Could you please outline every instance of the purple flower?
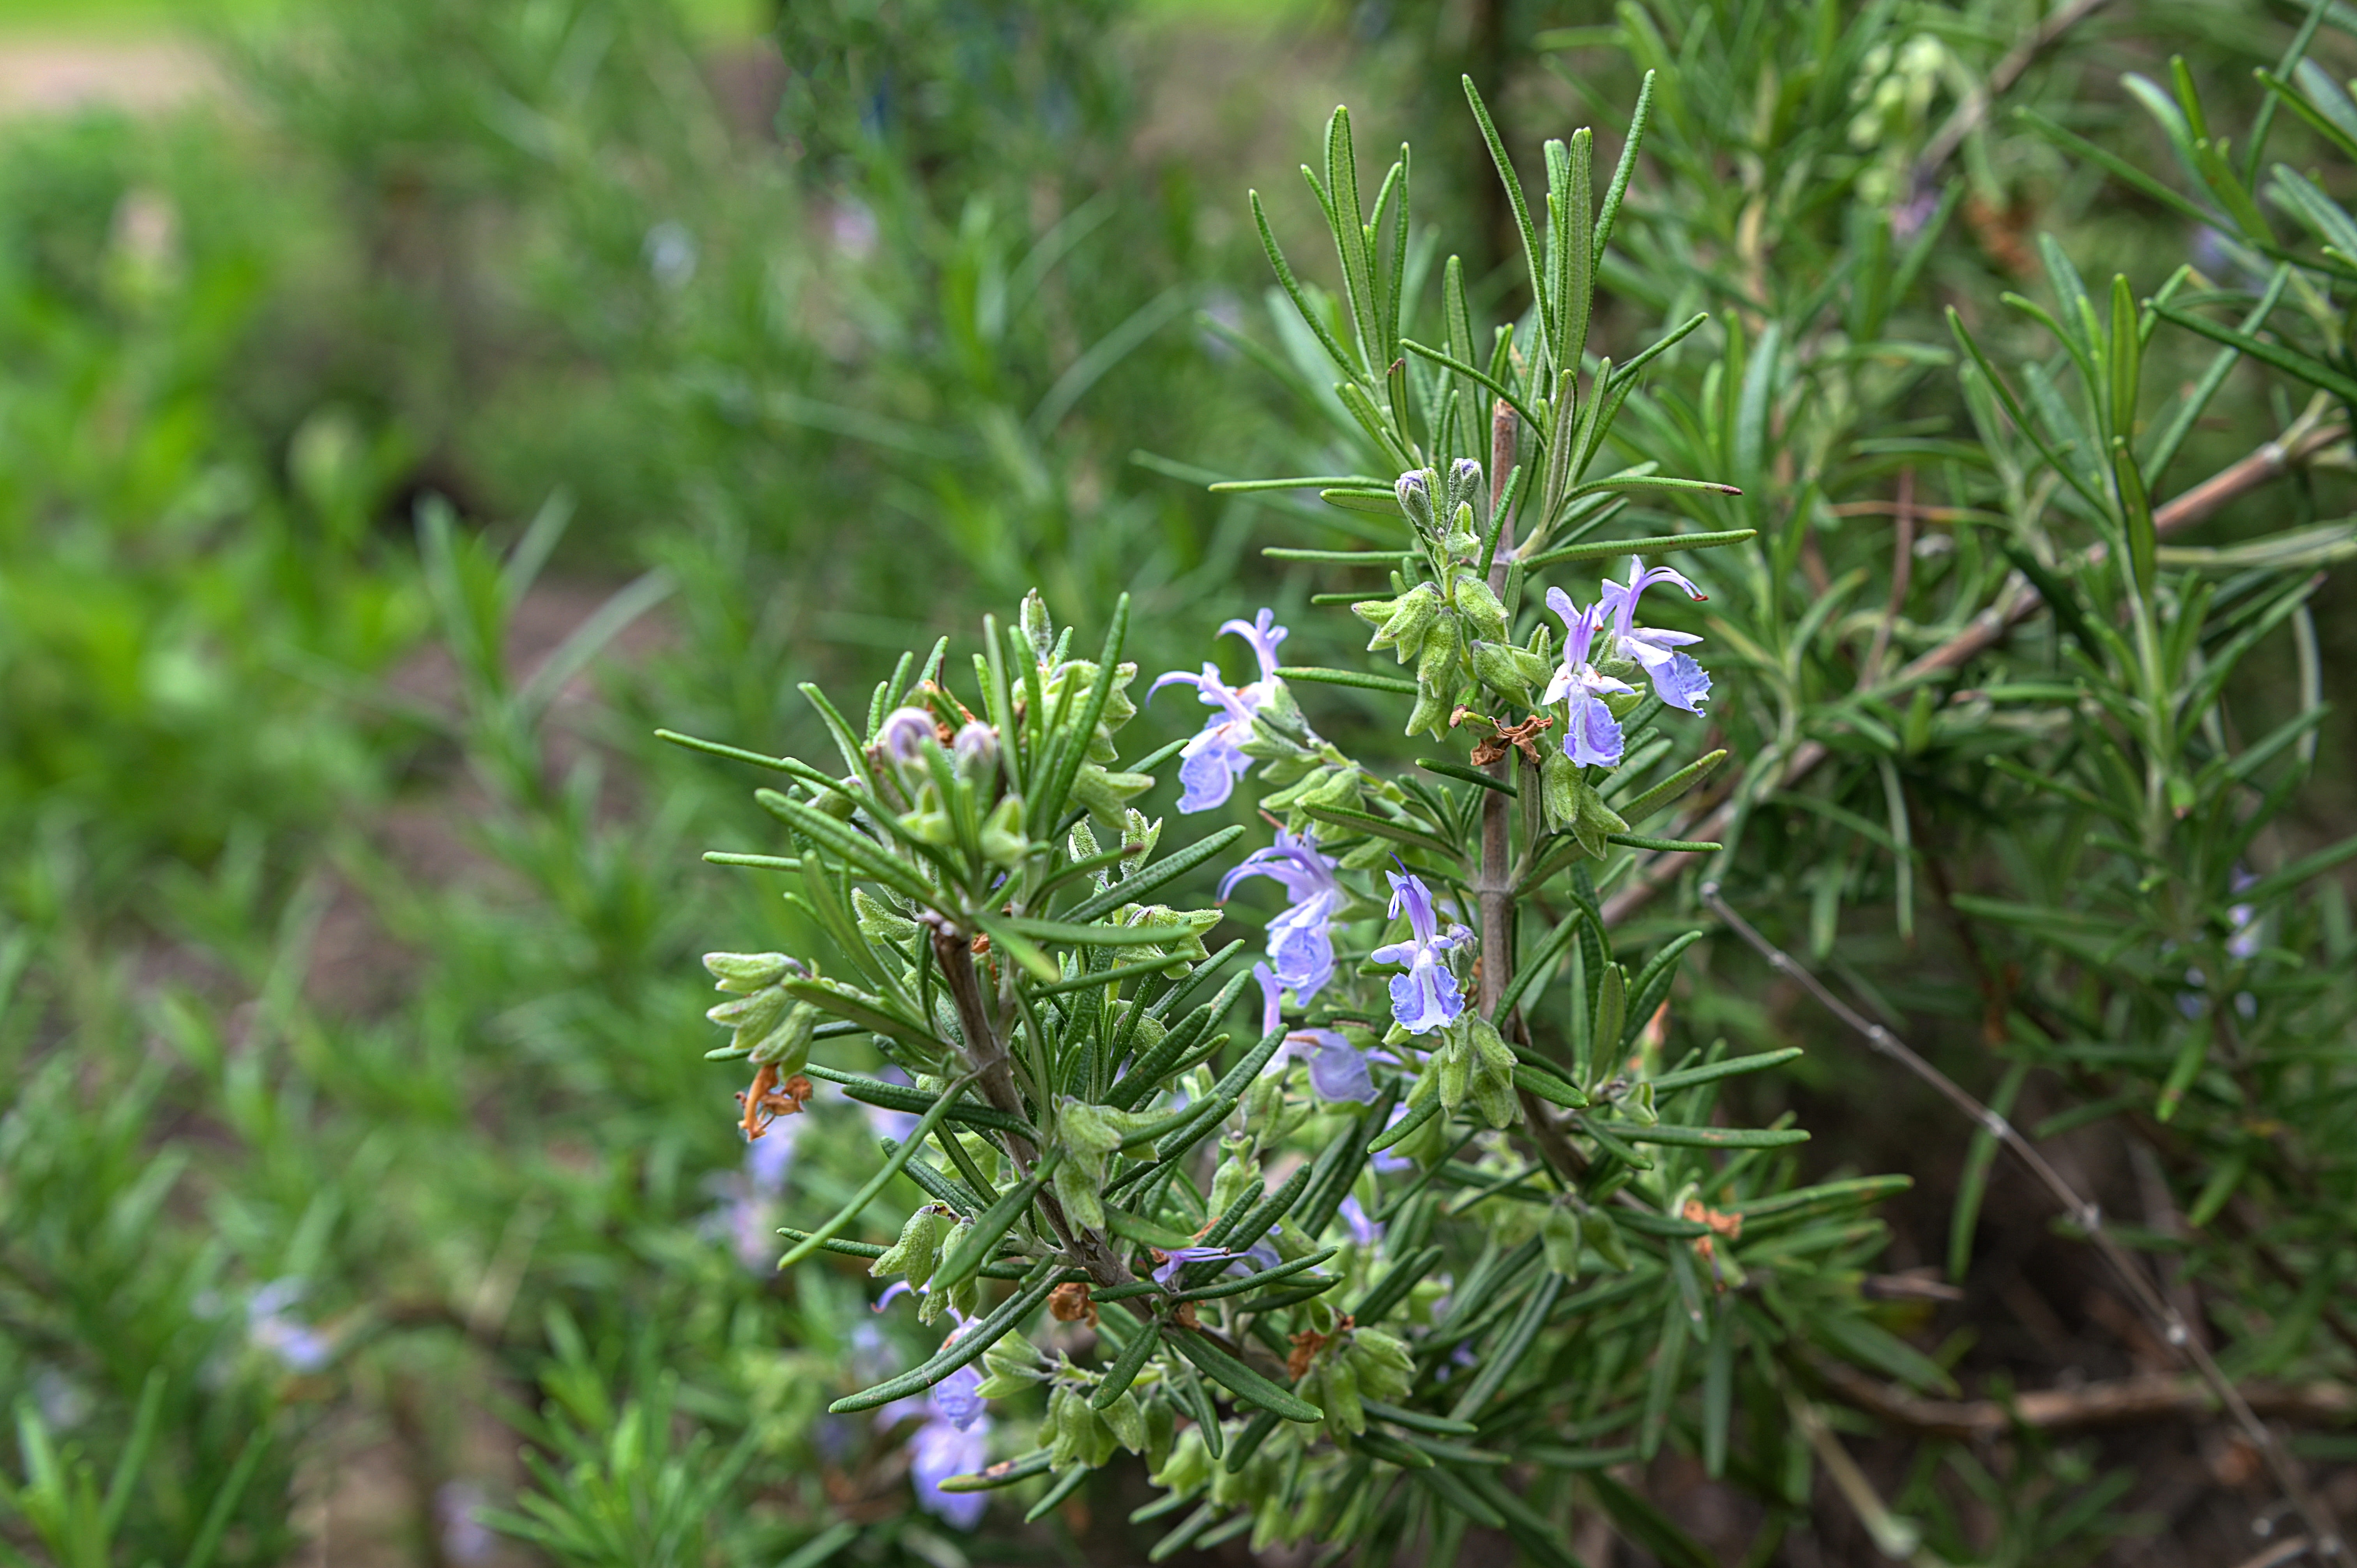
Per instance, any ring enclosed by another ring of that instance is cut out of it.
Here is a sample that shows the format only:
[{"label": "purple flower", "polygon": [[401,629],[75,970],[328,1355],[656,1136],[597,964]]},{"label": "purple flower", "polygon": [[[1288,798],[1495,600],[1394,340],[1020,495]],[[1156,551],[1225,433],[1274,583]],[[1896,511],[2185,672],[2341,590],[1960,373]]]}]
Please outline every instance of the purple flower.
[{"label": "purple flower", "polygon": [[334,1350],[330,1342],[309,1325],[291,1316],[289,1311],[307,1291],[306,1281],[284,1277],[257,1289],[247,1304],[247,1338],[251,1346],[274,1357],[291,1372],[307,1373],[319,1370],[331,1358]]},{"label": "purple flower", "polygon": [[988,1464],[988,1436],[990,1423],[982,1416],[963,1426],[945,1419],[927,1420],[910,1438],[912,1480],[921,1507],[957,1529],[973,1530],[987,1509],[988,1492],[944,1492],[940,1484],[952,1477],[975,1472]]},{"label": "purple flower", "polygon": [[930,1393],[930,1402],[935,1417],[947,1422],[961,1431],[968,1430],[985,1414],[986,1402],[978,1392],[983,1380],[981,1372],[971,1362],[933,1386]]},{"label": "purple flower", "polygon": [[1374,962],[1405,966],[1410,972],[1392,978],[1390,988],[1394,1020],[1415,1036],[1428,1033],[1454,1020],[1464,1008],[1457,980],[1444,957],[1451,949],[1473,941],[1473,932],[1456,925],[1444,934],[1439,931],[1430,892],[1415,875],[1386,873],[1394,892],[1389,913],[1395,918],[1405,910],[1411,925],[1412,939],[1376,949],[1370,956]]},{"label": "purple flower", "polygon": [[1254,715],[1273,693],[1277,667],[1276,647],[1288,634],[1286,628],[1274,625],[1273,611],[1264,607],[1253,623],[1232,619],[1219,628],[1222,634],[1232,632],[1251,642],[1260,665],[1261,678],[1240,688],[1228,687],[1215,664],[1206,661],[1200,675],[1174,671],[1159,677],[1149,690],[1148,698],[1168,683],[1188,683],[1196,686],[1201,703],[1218,711],[1182,750],[1179,776],[1184,787],[1178,809],[1184,814],[1213,809],[1227,801],[1234,782],[1251,765],[1240,747],[1252,737]]},{"label": "purple flower", "polygon": [[[2226,946],[2227,952],[2236,960],[2247,961],[2256,955],[2262,946],[2262,935],[2258,929],[2255,908],[2248,903],[2238,903],[2230,907],[2228,914],[2232,929]],[[2255,875],[2239,866],[2232,874],[2230,884],[2233,893],[2240,894],[2255,885],[2258,879]]]},{"label": "purple flower", "polygon": [[1646,672],[1659,699],[1665,704],[1698,714],[1710,689],[1710,678],[1693,658],[1675,650],[1702,640],[1698,635],[1635,626],[1632,621],[1637,602],[1644,589],[1662,583],[1674,584],[1696,602],[1706,597],[1686,576],[1670,567],[1643,568],[1641,560],[1633,562],[1631,579],[1625,585],[1606,581],[1601,585],[1598,609],[1613,617],[1613,650],[1639,664]]},{"label": "purple flower", "polygon": [[[1273,1061],[1280,1063],[1294,1057],[1308,1062],[1312,1088],[1323,1100],[1371,1102],[1377,1095],[1365,1057],[1337,1031],[1325,1028],[1306,1028],[1290,1031]],[[1265,964],[1255,965],[1254,972],[1264,993],[1263,1036],[1280,1026],[1281,983]]]},{"label": "purple flower", "polygon": [[1266,950],[1278,983],[1295,992],[1297,1003],[1305,1007],[1333,975],[1335,961],[1329,929],[1335,913],[1349,897],[1335,876],[1336,862],[1319,852],[1314,833],[1295,835],[1279,829],[1275,846],[1254,852],[1223,877],[1218,894],[1223,902],[1240,880],[1252,876],[1267,876],[1282,884],[1293,902],[1267,926]]},{"label": "purple flower", "polygon": [[1177,1289],[1178,1277],[1187,1265],[1195,1262],[1232,1258],[1235,1255],[1222,1248],[1204,1246],[1186,1246],[1161,1252],[1160,1260],[1151,1273],[1156,1283],[1167,1290]]},{"label": "purple flower", "polygon": [[1383,1239],[1385,1226],[1367,1216],[1355,1195],[1345,1197],[1340,1208],[1340,1214],[1356,1242],[1362,1247],[1370,1247]]},{"label": "purple flower", "polygon": [[742,1169],[709,1177],[706,1187],[720,1201],[700,1224],[701,1234],[726,1241],[747,1272],[762,1276],[771,1273],[779,1251],[774,1230],[778,1218],[776,1199],[782,1194],[789,1176],[796,1143],[806,1119],[791,1117],[773,1123],[767,1136],[748,1143]]},{"label": "purple flower", "polygon": [[1632,693],[1632,686],[1599,673],[1588,660],[1591,645],[1608,612],[1603,603],[1579,609],[1560,587],[1548,589],[1547,606],[1566,621],[1567,629],[1563,661],[1544,694],[1544,702],[1569,701],[1568,720],[1563,744],[1564,752],[1578,766],[1618,766],[1624,753],[1621,726],[1603,700],[1607,695]]}]

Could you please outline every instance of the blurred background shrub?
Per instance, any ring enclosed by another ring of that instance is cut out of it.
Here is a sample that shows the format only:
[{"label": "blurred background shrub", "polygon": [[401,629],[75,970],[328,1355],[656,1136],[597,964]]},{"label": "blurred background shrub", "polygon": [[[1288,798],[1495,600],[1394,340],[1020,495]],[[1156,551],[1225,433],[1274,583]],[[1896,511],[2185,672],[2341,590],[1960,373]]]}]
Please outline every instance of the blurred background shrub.
[{"label": "blurred background shrub", "polygon": [[[1082,628],[1125,588],[1142,669],[1191,668],[1217,620],[1267,601],[1289,619],[1322,579],[1260,561],[1257,544],[1349,545],[1354,520],[1299,493],[1214,497],[1211,479],[1357,468],[1308,341],[1273,292],[1242,191],[1257,186],[1297,258],[1314,229],[1290,171],[1338,97],[1371,146],[1414,139],[1419,209],[1487,242],[1465,259],[1483,309],[1517,308],[1511,220],[1454,84],[1472,73],[1528,167],[1539,139],[1594,121],[1611,152],[1641,70],[1664,73],[1650,149],[1609,270],[1600,345],[1626,351],[1696,309],[1715,322],[1661,364],[1631,422],[1672,467],[1735,479],[1760,551],[1712,584],[1732,667],[1717,709],[1747,774],[1728,894],[2029,1122],[2045,1119],[2084,1182],[2141,1224],[2174,1289],[2214,1268],[2237,1370],[2346,1392],[2350,916],[2329,876],[2282,932],[2314,1075],[2155,1137],[2148,1083],[2083,1050],[2049,924],[2008,917],[2084,834],[1991,789],[1988,736],[2050,740],[2068,704],[2014,713],[1874,686],[1980,609],[2045,503],[2035,453],[1966,395],[1952,308],[2007,376],[2055,347],[1999,295],[2055,296],[2043,233],[2093,282],[2124,271],[2142,298],[2190,259],[2219,294],[2264,288],[2269,255],[2189,173],[2122,71],[2166,81],[2180,52],[2212,123],[2244,145],[2305,8],[2251,1],[1811,5],[826,0],[741,10],[655,0],[415,0],[227,8],[207,21],[118,4],[0,14],[0,52],[26,81],[0,138],[0,1552],[43,1563],[1132,1562],[1144,1549],[1116,1487],[1031,1527],[917,1511],[901,1421],[823,1417],[829,1398],[907,1360],[854,1273],[770,1276],[785,1191],[823,1209],[854,1190],[877,1127],[835,1098],[748,1151],[703,1049],[701,946],[791,945],[791,913],[694,859],[760,834],[734,779],[651,744],[655,722],[777,752],[804,739],[798,679],[881,674],[882,650],[958,628],[1035,585]],[[1727,946],[1676,1008],[1681,1031],[1815,1049],[1744,1105],[1806,1112],[1813,1176],[1903,1169],[1919,1186],[1889,1211],[1888,1278],[1962,1266],[1957,1286],[1900,1295],[1889,1326],[1985,1392],[2168,1367],[2036,1199]],[[1953,1435],[1839,1390],[1827,1397],[1873,1479],[1957,1561],[2226,1561],[2270,1495],[2224,1430],[2181,1419],[2124,1434]],[[1767,1522],[1673,1454],[1622,1478],[1659,1507],[1580,1538],[1587,1560],[1875,1560],[1836,1475],[1801,1456]],[[2235,679],[2258,716],[2319,709],[2266,869],[2350,832],[2352,602],[2343,573]],[[2309,385],[2246,362],[2182,435],[2172,495],[2295,426]],[[2314,440],[2307,467],[2216,511],[2194,544],[2220,547],[2347,512],[2341,449]],[[131,102],[44,105],[38,74],[98,59],[186,78]],[[2308,118],[2278,112],[2272,151],[2349,198],[2349,159]],[[2298,1446],[2347,1513],[2352,1438],[2312,1411]],[[2204,373],[2214,344],[2165,330],[2143,373],[2160,398]],[[1859,714],[1895,744],[1842,745],[1806,785],[1779,768]],[[1996,703],[2061,659],[2043,641],[1974,671]],[[2349,18],[2330,5],[2311,48],[2330,85],[2357,70]],[[2017,105],[2216,214],[2199,222]],[[2307,349],[2346,367],[2331,310]],[[2296,1161],[2268,1125],[2299,1101]],[[1996,78],[1996,112],[1944,131]]]}]

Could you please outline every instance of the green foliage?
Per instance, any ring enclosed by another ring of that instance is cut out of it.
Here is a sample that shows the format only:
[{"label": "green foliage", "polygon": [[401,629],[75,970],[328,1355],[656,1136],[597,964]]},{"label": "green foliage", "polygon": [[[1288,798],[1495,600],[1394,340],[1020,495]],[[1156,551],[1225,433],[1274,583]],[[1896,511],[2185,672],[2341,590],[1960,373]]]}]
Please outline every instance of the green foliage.
[{"label": "green foliage", "polygon": [[[1685,869],[2080,1170],[2237,1381],[2335,1394],[2351,1383],[2347,631],[2352,44],[2339,6],[2115,6],[2012,54],[2050,16],[2029,1],[1369,8],[1343,38],[1318,16],[920,2],[777,7],[782,107],[745,112],[747,70],[659,0],[410,0],[288,15],[230,56],[238,111],[11,119],[0,205],[0,1557],[39,1563],[284,1562],[357,1498],[398,1498],[386,1552],[458,1561],[486,1520],[554,1562],[1091,1561],[1323,1531],[1442,1563],[1484,1530],[1549,1563],[1607,1527],[1662,1562],[1767,1560],[1797,1530],[1831,1561],[2083,1562],[2167,1534],[2195,1560],[2239,1561],[2260,1492],[2180,1485],[2228,1441],[2193,1420],[1951,1441],[1936,1423],[2085,1370],[2099,1393],[2167,1349],[2078,1314],[2104,1280],[1986,1133],[1908,1091],[1697,914]],[[1265,806],[1347,862],[1342,974],[1295,1023],[1372,1052],[1383,1101],[1325,1101],[1297,1062],[1221,1090],[1262,1035],[1235,1015],[1264,897],[1211,898],[1237,838],[1152,831],[1185,714],[1084,718],[1122,593],[1121,664],[1193,670],[1220,618],[1268,601],[1296,630],[1252,750]],[[1484,721],[1541,713],[1562,644],[1532,589],[1669,552],[1710,598],[1665,620],[1707,639],[1711,717],[1631,714],[1621,768],[1469,762]],[[1392,857],[1473,913],[1491,806],[1502,805],[1521,911],[1483,1011],[1423,1068],[1381,1035]],[[993,788],[955,751],[905,780],[865,748],[923,662],[829,721],[797,688],[859,689],[1034,585],[1085,640],[1003,627],[933,694],[1019,735]],[[988,1487],[910,1500],[921,1406],[824,1407],[942,1361],[948,1307],[1022,1327],[968,1363],[992,1402]],[[1236,94],[1304,127],[1330,63],[1371,135],[1415,143],[1389,186],[1336,128],[1290,195],[1280,145],[1218,167],[1189,139]],[[974,1087],[918,904],[974,928],[1017,1099]],[[1064,1265],[1050,1208],[1096,1220],[1129,1283],[1093,1285],[1100,1322],[1040,1320]],[[652,743],[656,723],[820,761],[762,811],[714,760]],[[721,934],[808,962],[696,1001],[695,951]],[[748,1149],[726,1097],[766,1065],[814,1092]],[[780,870],[697,866],[686,846],[719,843],[872,881],[776,899]],[[1265,1234],[1274,1257],[1150,1274],[1206,1223]],[[2060,1306],[2063,1349],[2023,1337],[2022,1289]],[[1965,1300],[1878,1270],[1944,1256]],[[931,1285],[920,1312],[867,1310],[884,1276]],[[1492,465],[1500,392],[1521,422],[1504,474]],[[1122,929],[1123,888],[1183,919]],[[1548,1124],[1591,1164],[1566,1174],[1537,1142]],[[984,1498],[977,1541],[930,1503]],[[1168,1489],[1133,1522],[1144,1453]],[[1017,1181],[1011,1139],[1051,1150]]]}]

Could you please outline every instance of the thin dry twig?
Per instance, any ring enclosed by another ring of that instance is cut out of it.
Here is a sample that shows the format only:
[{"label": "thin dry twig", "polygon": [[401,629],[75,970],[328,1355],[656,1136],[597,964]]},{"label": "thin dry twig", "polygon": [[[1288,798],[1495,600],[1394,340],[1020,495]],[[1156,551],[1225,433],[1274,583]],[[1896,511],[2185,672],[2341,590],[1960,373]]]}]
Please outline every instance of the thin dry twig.
[{"label": "thin dry twig", "polygon": [[2233,1421],[2240,1433],[2264,1458],[2287,1502],[2306,1524],[2319,1557],[2330,1562],[2346,1552],[2337,1524],[2319,1499],[2316,1498],[2272,1432],[2129,1252],[2108,1232],[2100,1206],[2081,1196],[2033,1144],[2010,1122],[1939,1070],[1885,1026],[1866,1017],[1748,922],[1725,901],[1713,880],[1698,889],[1704,904],[1774,969],[1801,985],[1818,1004],[1865,1037],[1875,1050],[1902,1066],[2007,1147],[2048,1189],[2117,1275],[2134,1303]]},{"label": "thin dry twig", "polygon": [[2309,1552],[2312,1544],[2308,1537],[2293,1536],[2275,1544],[2240,1563],[2235,1568],[2278,1568],[2295,1561]]},{"label": "thin dry twig", "polygon": [[[2020,1426],[2046,1431],[2068,1431],[2169,1420],[2203,1421],[2217,1415],[2219,1406],[2199,1378],[2169,1373],[2150,1373],[2064,1388],[2031,1391],[2007,1400],[1947,1401],[1929,1399],[1879,1381],[1841,1362],[1813,1357],[1809,1369],[1844,1401],[1890,1423],[1927,1434],[1965,1439],[1997,1435]],[[2243,1386],[2244,1400],[2262,1416],[2333,1426],[2357,1421],[2357,1390],[2342,1384],[2319,1382],[2303,1384],[2255,1383]]]}]

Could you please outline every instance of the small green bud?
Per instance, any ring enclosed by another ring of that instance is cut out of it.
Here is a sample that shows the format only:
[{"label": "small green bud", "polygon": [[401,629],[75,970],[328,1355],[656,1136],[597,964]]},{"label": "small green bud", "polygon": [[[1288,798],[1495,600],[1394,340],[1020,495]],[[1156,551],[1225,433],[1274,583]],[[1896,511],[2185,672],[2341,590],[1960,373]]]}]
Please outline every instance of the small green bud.
[{"label": "small green bud", "polygon": [[1458,682],[1458,657],[1461,643],[1459,626],[1456,617],[1445,614],[1435,618],[1426,632],[1417,660],[1416,679],[1420,689],[1440,692],[1444,688],[1453,691]]},{"label": "small green bud", "polygon": [[1171,1455],[1176,1437],[1175,1415],[1167,1398],[1155,1397],[1143,1402],[1145,1417],[1145,1442],[1141,1451],[1147,1462],[1149,1472],[1158,1470]]},{"label": "small green bud", "polygon": [[788,1009],[780,1024],[749,1047],[749,1058],[756,1066],[775,1065],[781,1079],[792,1077],[807,1064],[810,1045],[822,1013],[809,1003],[797,1002]]},{"label": "small green bud", "polygon": [[1223,1142],[1229,1152],[1217,1169],[1209,1203],[1210,1212],[1216,1216],[1226,1215],[1247,1190],[1257,1192],[1261,1187],[1260,1165],[1250,1155],[1252,1140],[1247,1134],[1232,1134]]},{"label": "small green bud", "polygon": [[1358,1376],[1359,1390],[1363,1395],[1384,1401],[1395,1401],[1406,1393],[1414,1381],[1414,1357],[1405,1341],[1380,1328],[1361,1327],[1352,1330],[1349,1350]]},{"label": "small green bud", "polygon": [[1355,1435],[1365,1431],[1366,1422],[1355,1359],[1346,1353],[1327,1355],[1318,1362],[1319,1394],[1317,1402],[1326,1412],[1328,1425]]},{"label": "small green bud", "polygon": [[1435,526],[1434,492],[1438,487],[1439,477],[1434,469],[1415,469],[1402,474],[1395,483],[1395,494],[1403,511],[1415,529],[1421,532],[1431,532]]},{"label": "small green bud", "polygon": [[1506,1127],[1520,1118],[1520,1104],[1514,1094],[1512,1073],[1516,1058],[1491,1021],[1468,1009],[1466,1015],[1467,1055],[1472,1059],[1469,1075],[1473,1100],[1484,1121],[1493,1127]]},{"label": "small green bud", "polygon": [[1066,1142],[1076,1150],[1099,1156],[1117,1150],[1125,1133],[1115,1119],[1119,1112],[1067,1096],[1060,1101],[1058,1107],[1058,1125]]},{"label": "small green bud", "polygon": [[1581,1215],[1582,1234],[1587,1246],[1597,1253],[1614,1273],[1628,1273],[1632,1267],[1631,1259],[1617,1228],[1609,1215],[1601,1209],[1590,1208]]},{"label": "small green bud", "polygon": [[1437,1087],[1444,1108],[1453,1112],[1464,1102],[1469,1091],[1473,1055],[1459,1034],[1452,1032],[1434,1057],[1438,1069]]},{"label": "small green bud", "polygon": [[1544,749],[1541,770],[1542,804],[1548,832],[1558,832],[1571,828],[1578,821],[1581,770],[1559,746],[1551,745]]},{"label": "small green bud", "polygon": [[1000,800],[981,824],[980,844],[985,859],[1009,871],[1020,865],[1031,848],[1023,830],[1023,807],[1018,798],[1011,795]]},{"label": "small green bud", "polygon": [[1152,775],[1132,772],[1112,772],[1096,761],[1084,762],[1075,778],[1071,800],[1086,808],[1092,817],[1112,830],[1117,830],[1127,800],[1151,788],[1155,782]]},{"label": "small green bud", "polygon": [[1443,551],[1451,559],[1478,561],[1482,542],[1475,526],[1473,510],[1470,503],[1459,505],[1450,515],[1450,524],[1442,541]]},{"label": "small green bud", "polygon": [[1150,1477],[1157,1486],[1174,1494],[1188,1495],[1199,1490],[1212,1475],[1213,1465],[1199,1428],[1191,1427],[1178,1434],[1169,1453]]},{"label": "small green bud", "polygon": [[1053,655],[1057,639],[1052,619],[1041,596],[1036,588],[1028,592],[1021,603],[1018,618],[1021,628],[1034,649],[1037,660],[1044,666]]},{"label": "small green bud", "polygon": [[1536,705],[1536,696],[1553,671],[1550,665],[1535,656],[1504,642],[1477,641],[1471,645],[1470,653],[1476,676],[1484,685],[1514,706],[1527,709]]},{"label": "small green bud", "polygon": [[941,1261],[943,1239],[954,1219],[942,1204],[928,1204],[914,1211],[906,1221],[896,1243],[872,1262],[868,1272],[871,1277],[883,1277],[896,1273],[903,1275],[912,1286],[921,1287],[931,1278]]},{"label": "small green bud", "polygon": [[1103,1423],[1124,1448],[1133,1453],[1144,1453],[1148,1443],[1145,1412],[1134,1391],[1125,1391],[1111,1406],[1099,1412]]},{"label": "small green bud", "polygon": [[1452,464],[1447,478],[1443,505],[1447,512],[1453,516],[1460,508],[1471,506],[1486,510],[1486,497],[1482,495],[1481,485],[1484,475],[1482,465],[1473,458],[1458,458]]},{"label": "small green bud", "polygon": [[1066,1158],[1056,1166],[1050,1183],[1068,1217],[1075,1223],[1089,1230],[1101,1230],[1105,1222],[1100,1190],[1102,1183],[1102,1159]]},{"label": "small green bud", "polygon": [[711,1023],[734,1030],[746,1044],[765,1035],[782,1019],[792,999],[781,989],[770,987],[708,1009],[705,1015]]},{"label": "small green bud", "polygon": [[1473,637],[1491,641],[1504,641],[1510,633],[1509,619],[1502,603],[1492,594],[1486,582],[1473,571],[1458,573],[1455,580],[1453,598],[1457,609],[1465,618]]},{"label": "small green bud", "polygon": [[1435,585],[1426,582],[1391,600],[1366,601],[1352,605],[1352,611],[1378,629],[1368,646],[1368,651],[1394,649],[1398,662],[1405,663],[1421,649],[1426,632],[1444,606],[1441,596]]},{"label": "small green bud", "polygon": [[1539,1224],[1546,1267],[1568,1281],[1577,1281],[1582,1244],[1582,1233],[1579,1216],[1561,1205],[1549,1205]]},{"label": "small green bud", "polygon": [[802,966],[789,956],[780,953],[742,954],[716,952],[705,954],[702,962],[715,977],[719,990],[747,995],[773,985],[789,975],[804,972]]}]

